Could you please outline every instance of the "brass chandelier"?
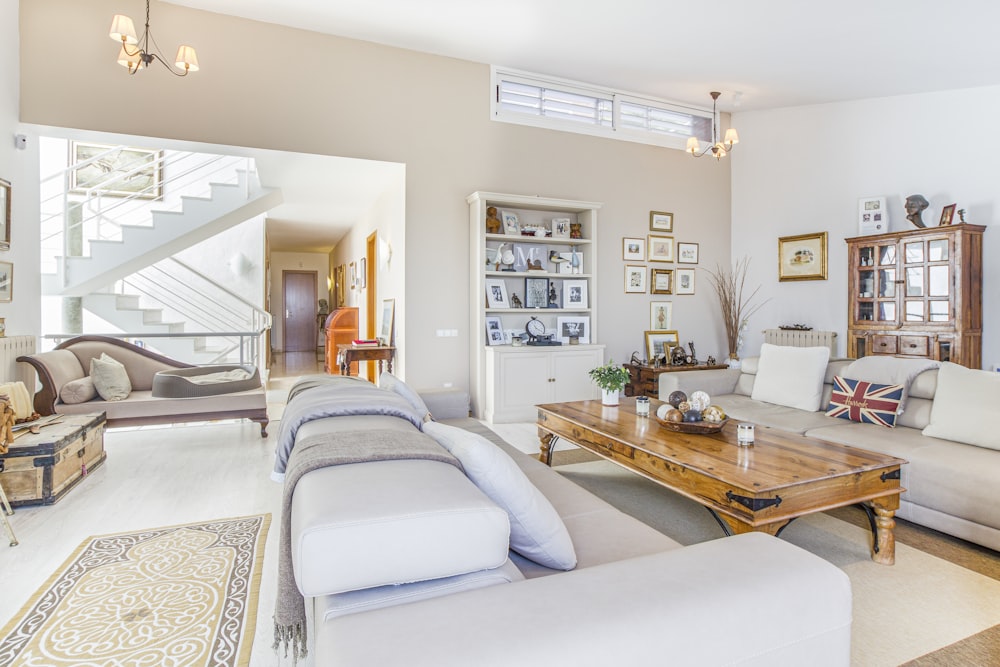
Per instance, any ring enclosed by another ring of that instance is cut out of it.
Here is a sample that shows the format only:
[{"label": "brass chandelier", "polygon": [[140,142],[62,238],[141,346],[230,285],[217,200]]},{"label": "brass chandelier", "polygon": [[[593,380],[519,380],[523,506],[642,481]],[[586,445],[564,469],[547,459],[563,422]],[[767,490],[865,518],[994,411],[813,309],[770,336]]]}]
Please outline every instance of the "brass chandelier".
[{"label": "brass chandelier", "polygon": [[[150,1],[146,0],[146,18],[144,31],[141,37],[137,37],[132,19],[123,15],[114,15],[109,35],[111,39],[121,44],[117,62],[128,69],[130,76],[150,65],[154,59],[160,62],[175,76],[186,76],[189,72],[198,71],[199,66],[195,50],[192,46],[180,45],[173,63],[181,72],[175,72],[164,58],[158,52],[158,47],[152,35],[150,27]],[[155,50],[150,50],[150,41]]]}]

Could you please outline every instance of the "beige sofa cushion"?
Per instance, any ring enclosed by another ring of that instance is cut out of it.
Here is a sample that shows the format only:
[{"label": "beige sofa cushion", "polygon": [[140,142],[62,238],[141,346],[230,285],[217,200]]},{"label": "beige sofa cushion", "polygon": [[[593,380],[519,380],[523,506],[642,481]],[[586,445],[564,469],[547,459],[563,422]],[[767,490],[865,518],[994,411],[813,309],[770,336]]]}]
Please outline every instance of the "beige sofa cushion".
[{"label": "beige sofa cushion", "polygon": [[751,395],[752,399],[813,412],[820,410],[824,392],[824,382],[830,351],[828,347],[798,347],[778,346],[765,343],[762,347],[758,363],[758,370]]},{"label": "beige sofa cushion", "polygon": [[62,402],[66,404],[77,404],[87,402],[99,396],[93,380],[89,375],[66,383],[59,392],[59,397]]},{"label": "beige sofa cushion", "polygon": [[120,362],[106,354],[102,353],[100,357],[90,359],[90,376],[97,392],[104,401],[119,401],[127,398],[132,388],[125,366]]},{"label": "beige sofa cushion", "polygon": [[931,409],[930,422],[923,430],[923,435],[1000,450],[1000,438],[996,433],[996,426],[990,418],[1000,404],[1000,374],[963,367],[946,361],[941,366],[938,372],[936,395]]}]

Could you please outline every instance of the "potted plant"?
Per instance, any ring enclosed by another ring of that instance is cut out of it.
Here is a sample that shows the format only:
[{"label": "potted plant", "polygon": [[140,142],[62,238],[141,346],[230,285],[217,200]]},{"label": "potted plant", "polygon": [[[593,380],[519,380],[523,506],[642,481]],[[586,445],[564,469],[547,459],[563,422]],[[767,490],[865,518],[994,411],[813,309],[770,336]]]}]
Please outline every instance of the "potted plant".
[{"label": "potted plant", "polygon": [[612,358],[607,364],[589,370],[589,377],[602,389],[602,405],[617,406],[619,402],[619,393],[630,380],[630,374],[625,368],[616,364]]}]

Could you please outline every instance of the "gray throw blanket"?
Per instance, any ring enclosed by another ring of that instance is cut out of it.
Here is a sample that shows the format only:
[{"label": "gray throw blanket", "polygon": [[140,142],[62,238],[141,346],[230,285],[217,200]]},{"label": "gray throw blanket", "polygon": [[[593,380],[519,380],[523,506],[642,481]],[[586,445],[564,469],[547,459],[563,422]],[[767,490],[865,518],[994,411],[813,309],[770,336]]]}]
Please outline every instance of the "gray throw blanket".
[{"label": "gray throw blanket", "polygon": [[299,479],[308,472],[327,466],[376,461],[407,459],[424,459],[449,463],[461,469],[459,461],[428,436],[417,430],[406,432],[395,430],[366,430],[313,435],[296,444],[289,457],[283,493],[280,531],[277,597],[274,618],[274,648],[284,647],[285,657],[291,646],[294,663],[307,654],[307,639],[305,602],[294,579],[291,554],[290,516],[292,496]]}]

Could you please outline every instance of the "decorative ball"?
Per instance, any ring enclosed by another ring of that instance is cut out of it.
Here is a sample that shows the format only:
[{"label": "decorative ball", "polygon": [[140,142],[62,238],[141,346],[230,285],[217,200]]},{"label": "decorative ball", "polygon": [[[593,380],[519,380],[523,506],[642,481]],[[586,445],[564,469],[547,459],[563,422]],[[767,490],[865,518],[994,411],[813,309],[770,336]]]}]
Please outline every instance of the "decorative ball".
[{"label": "decorative ball", "polygon": [[666,420],[666,416],[668,412],[674,409],[668,404],[664,404],[659,406],[656,410],[656,417],[661,420]]},{"label": "decorative ball", "polygon": [[691,394],[689,401],[692,408],[703,411],[711,404],[710,397],[706,391],[696,391]]},{"label": "decorative ball", "polygon": [[703,420],[712,423],[718,423],[726,419],[726,414],[719,406],[711,405],[703,410],[702,413]]},{"label": "decorative ball", "polygon": [[687,396],[685,392],[678,390],[671,393],[666,401],[676,409],[680,403],[687,400]]},{"label": "decorative ball", "polygon": [[682,412],[686,412],[692,409],[693,407],[689,401],[686,400],[679,403],[676,408]]},{"label": "decorative ball", "polygon": [[684,413],[676,409],[672,409],[667,412],[666,417],[666,421],[675,422],[679,422],[683,421],[684,417]]},{"label": "decorative ball", "polygon": [[693,409],[691,409],[683,413],[683,422],[698,422],[702,421],[702,416],[700,411]]}]

